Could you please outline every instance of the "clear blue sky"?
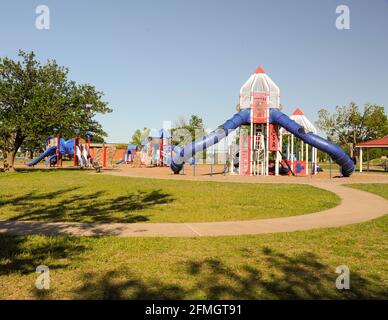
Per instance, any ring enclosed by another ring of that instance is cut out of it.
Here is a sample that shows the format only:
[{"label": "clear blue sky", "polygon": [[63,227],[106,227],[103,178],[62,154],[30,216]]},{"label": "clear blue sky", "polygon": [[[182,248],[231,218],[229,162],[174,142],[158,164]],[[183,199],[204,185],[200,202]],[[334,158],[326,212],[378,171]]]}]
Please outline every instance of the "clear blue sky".
[{"label": "clear blue sky", "polygon": [[[99,117],[109,135],[109,142],[127,142],[134,130],[145,126],[155,128],[160,127],[163,120],[176,120],[178,116],[201,115],[207,127],[215,127],[234,114],[240,87],[257,65],[261,65],[281,89],[281,101],[287,114],[291,113],[296,106],[300,106],[311,120],[315,121],[319,107],[333,108],[354,101],[362,105],[367,102],[388,105],[388,0],[325,1],[311,0],[280,1],[238,0],[156,0],[152,1],[62,0],[1,0],[0,39],[0,55],[15,57],[18,49],[36,51],[39,59],[55,58],[59,63],[70,68],[70,77],[79,82],[90,82],[105,93],[105,98],[115,111],[111,114]],[[46,4],[51,9],[51,30],[40,31],[35,28],[35,7],[40,4]],[[350,7],[351,30],[338,31],[335,26],[336,6],[344,3]]]}]

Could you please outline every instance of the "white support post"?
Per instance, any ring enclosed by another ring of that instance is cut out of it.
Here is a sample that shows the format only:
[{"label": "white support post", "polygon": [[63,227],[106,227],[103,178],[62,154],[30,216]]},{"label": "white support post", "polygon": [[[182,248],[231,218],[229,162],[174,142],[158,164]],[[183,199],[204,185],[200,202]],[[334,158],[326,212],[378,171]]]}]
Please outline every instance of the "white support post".
[{"label": "white support post", "polygon": [[280,134],[280,130],[278,130],[279,138],[279,145],[278,149],[276,153],[275,162],[275,176],[278,176],[279,174],[279,166],[281,159],[280,153],[282,152],[282,135]]},{"label": "white support post", "polygon": [[261,124],[261,137],[260,144],[263,149],[262,149],[263,154],[260,162],[260,175],[265,175],[265,155],[264,142],[265,144],[264,135],[264,131],[265,127],[264,124]]},{"label": "white support post", "polygon": [[309,173],[309,162],[308,164],[309,159],[308,155],[309,149],[308,151],[309,147],[307,146],[309,146],[306,142],[306,158],[305,156],[306,164],[306,177]]},{"label": "white support post", "polygon": [[267,111],[267,117],[266,134],[265,151],[265,176],[268,176],[269,172],[269,136],[269,108]]},{"label": "white support post", "polygon": [[290,135],[287,135],[287,151],[286,160],[290,160]]},{"label": "white support post", "polygon": [[291,162],[291,168],[294,172],[295,171],[294,168],[294,136],[292,133],[291,138],[291,152],[290,156]]},{"label": "white support post", "polygon": [[300,152],[301,155],[300,160],[303,161],[304,157],[304,143],[305,142],[301,141],[301,145]]},{"label": "white support post", "polygon": [[311,149],[311,164],[312,162],[311,170],[312,170],[311,174],[315,174],[315,167],[314,162],[315,156],[314,151],[315,153],[315,149],[313,146]]},{"label": "white support post", "polygon": [[359,163],[360,169],[359,167],[359,172],[362,173],[363,159],[363,148],[360,148]]},{"label": "white support post", "polygon": [[318,153],[318,149],[316,148],[315,147],[314,156],[315,156],[314,161],[314,174],[318,174],[317,170],[318,160],[318,156],[317,158]]},{"label": "white support post", "polygon": [[239,141],[238,147],[239,153],[239,161],[238,174],[241,175],[242,175],[242,157],[241,142],[242,144],[241,139],[242,139],[241,134],[241,127],[239,127],[238,130],[237,135],[238,133]]},{"label": "white support post", "polygon": [[[253,128],[253,109],[251,106],[251,137],[250,135],[251,146],[249,152],[249,175],[252,176],[253,168],[252,169],[253,165],[253,133],[254,135]],[[251,105],[252,107],[252,102]]]}]

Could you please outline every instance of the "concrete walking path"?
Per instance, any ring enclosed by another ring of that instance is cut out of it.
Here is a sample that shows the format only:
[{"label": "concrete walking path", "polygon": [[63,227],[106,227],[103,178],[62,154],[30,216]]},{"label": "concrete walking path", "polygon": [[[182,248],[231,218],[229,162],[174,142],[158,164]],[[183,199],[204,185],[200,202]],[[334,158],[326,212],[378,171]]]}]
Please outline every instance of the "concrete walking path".
[{"label": "concrete walking path", "polygon": [[388,213],[388,201],[383,198],[368,192],[342,186],[340,183],[318,182],[310,185],[336,193],[341,199],[341,204],[336,207],[320,212],[296,216],[268,219],[237,221],[189,223],[136,223],[132,224],[124,223],[95,224],[89,223],[72,223],[60,222],[56,223],[21,221],[0,221],[0,233],[7,233],[19,235],[30,235],[35,234],[77,236],[110,236],[133,237],[186,237],[209,236],[244,235],[299,231],[331,227],[338,227],[363,222],[383,216]]}]

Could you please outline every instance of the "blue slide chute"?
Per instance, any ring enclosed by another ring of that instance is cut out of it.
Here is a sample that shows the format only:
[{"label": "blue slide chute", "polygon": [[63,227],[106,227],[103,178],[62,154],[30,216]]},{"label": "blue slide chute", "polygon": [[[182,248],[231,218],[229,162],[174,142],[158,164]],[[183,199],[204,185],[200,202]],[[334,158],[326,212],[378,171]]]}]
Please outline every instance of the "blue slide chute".
[{"label": "blue slide chute", "polygon": [[174,147],[175,155],[171,162],[170,166],[174,173],[177,174],[182,170],[184,163],[191,158],[198,152],[203,150],[217,143],[229,134],[229,133],[242,125],[250,122],[250,109],[245,109],[237,113],[214,131],[207,135],[189,144],[185,147],[181,149],[182,148]]},{"label": "blue slide chute", "polygon": [[341,172],[343,176],[348,177],[354,172],[354,163],[352,159],[344,152],[344,150],[337,145],[311,132],[305,132],[304,128],[291,119],[283,113],[275,109],[271,109],[270,114],[270,123],[277,124],[279,125],[306,143],[328,154],[341,168]]},{"label": "blue slide chute", "polygon": [[36,158],[27,164],[29,166],[33,166],[37,164],[45,158],[48,157],[52,156],[56,154],[57,147],[55,146],[51,146],[53,147],[49,147],[46,151]]},{"label": "blue slide chute", "polygon": [[[277,124],[301,139],[301,140],[314,147],[330,155],[335,162],[341,166],[341,172],[345,177],[349,177],[354,172],[354,164],[351,158],[337,145],[329,141],[310,132],[306,133],[303,127],[302,127],[283,113],[271,107],[270,112],[270,123]],[[175,153],[170,166],[173,172],[177,174],[182,170],[183,164],[195,154],[217,143],[231,132],[242,125],[250,124],[250,109],[247,108],[237,113],[214,131],[207,135],[189,144],[183,148],[175,147],[174,149]]]},{"label": "blue slide chute", "polygon": [[[57,146],[52,146],[48,148],[47,148],[45,152],[44,152],[39,156],[27,164],[29,166],[33,166],[37,164],[45,158],[49,156],[49,160],[52,164],[56,163],[56,154]],[[60,140],[60,154],[64,154],[73,155],[74,153],[74,138],[67,140],[67,141],[62,138]]]}]

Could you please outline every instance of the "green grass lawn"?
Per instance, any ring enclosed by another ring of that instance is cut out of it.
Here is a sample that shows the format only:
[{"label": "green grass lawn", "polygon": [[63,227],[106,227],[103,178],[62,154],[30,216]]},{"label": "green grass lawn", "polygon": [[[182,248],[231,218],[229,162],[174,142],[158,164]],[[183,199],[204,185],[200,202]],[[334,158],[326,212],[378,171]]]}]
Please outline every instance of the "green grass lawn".
[{"label": "green grass lawn", "polygon": [[[21,299],[34,298],[61,299],[167,299],[171,298],[184,299],[348,299],[370,298],[388,299],[388,252],[387,247],[388,215],[379,219],[358,225],[309,231],[250,236],[188,238],[131,238],[107,237],[22,236],[0,235],[0,299]],[[227,208],[231,203],[235,194],[256,197],[259,209],[264,205],[262,193],[266,191],[270,199],[282,200],[290,188],[278,189],[273,185],[224,184],[196,182],[135,179],[71,172],[35,172],[0,176],[1,210],[3,217],[45,220],[66,220],[87,221],[90,211],[77,211],[77,204],[87,205],[90,194],[98,194],[92,200],[102,206],[111,205],[111,201],[135,191],[147,194],[155,189],[175,200],[134,209],[137,215],[145,215],[152,221],[157,221],[160,206],[170,206],[175,218],[190,217],[180,215],[178,210],[193,193],[206,198],[207,203],[212,202],[210,192],[219,191],[224,199],[218,208]],[[43,264],[50,268],[50,291],[35,290],[36,267]],[[350,269],[350,290],[340,291],[335,288],[336,266],[345,265]],[[113,221],[128,221],[123,219],[121,205],[106,212],[97,211],[104,219],[95,217],[89,221],[104,221],[111,213]],[[315,189],[299,190],[304,198],[321,191]],[[64,214],[55,215],[48,205],[58,209],[64,207]],[[367,188],[377,193],[386,193],[385,189],[374,189],[368,183]],[[123,216],[128,218],[135,213],[126,210]],[[199,217],[208,219],[203,211]],[[200,205],[196,212],[206,209]],[[37,208],[41,208],[43,216],[38,213]],[[282,207],[275,207],[278,214]],[[33,216],[23,215],[29,213],[34,212]],[[304,207],[291,207],[300,210]],[[240,217],[246,217],[237,211]]]},{"label": "green grass lawn", "polygon": [[[0,299],[46,298],[51,299],[127,299],[166,299],[170,298],[185,299],[287,299],[350,299],[369,298],[388,299],[388,252],[387,248],[388,216],[374,221],[345,227],[290,233],[250,236],[203,238],[132,238],[104,237],[82,238],[35,236],[18,236],[0,235]],[[34,286],[36,278],[35,268],[42,264],[49,266],[51,286],[49,291],[38,291]],[[340,291],[335,288],[336,268],[341,264],[350,268],[350,290]]]},{"label": "green grass lawn", "polygon": [[345,186],[353,188],[358,189],[376,194],[383,197],[388,200],[388,184],[384,183],[374,183],[370,184],[346,184]]},{"label": "green grass lawn", "polygon": [[0,220],[62,221],[85,222],[176,222],[219,221],[281,217],[304,214],[323,210],[338,205],[340,200],[335,194],[311,186],[296,184],[254,184],[181,181],[121,177],[70,170],[49,170],[47,171],[21,172],[10,174],[0,174]]}]

